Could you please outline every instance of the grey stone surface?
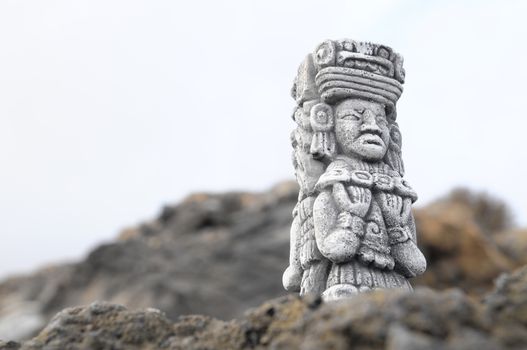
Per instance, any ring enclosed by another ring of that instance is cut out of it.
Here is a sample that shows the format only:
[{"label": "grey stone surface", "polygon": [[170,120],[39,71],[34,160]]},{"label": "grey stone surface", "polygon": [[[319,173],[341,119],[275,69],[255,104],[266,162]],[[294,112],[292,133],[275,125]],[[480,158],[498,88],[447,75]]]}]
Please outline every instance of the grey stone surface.
[{"label": "grey stone surface", "polygon": [[293,117],[297,125],[292,134],[293,163],[300,188],[298,203],[293,212],[291,239],[290,263],[283,276],[284,288],[293,292],[321,294],[326,301],[349,297],[364,291],[389,288],[412,289],[407,279],[422,274],[426,268],[426,260],[417,246],[415,224],[411,209],[418,196],[404,179],[404,169],[401,153],[401,135],[396,120],[396,103],[402,93],[405,74],[402,64],[404,58],[387,46],[350,40],[328,40],[317,47],[301,64],[291,93],[297,104]]},{"label": "grey stone surface", "polygon": [[119,238],[96,247],[83,259],[76,263],[45,268],[31,275],[13,277],[0,282],[0,340],[21,340],[34,336],[57,312],[67,307],[88,304],[96,300],[104,300],[134,308],[153,307],[163,310],[172,320],[183,314],[197,313],[225,319],[241,316],[246,309],[267,300],[285,294],[280,279],[288,254],[288,230],[291,220],[290,214],[295,204],[298,191],[296,183],[288,181],[262,193],[238,192],[212,194],[196,193],[177,204],[165,206],[157,217],[122,231]]},{"label": "grey stone surface", "polygon": [[20,343],[0,341],[0,350],[75,349],[138,349],[216,350],[223,349],[236,350],[263,349],[286,350],[294,349],[313,350],[343,350],[350,349],[373,350],[524,350],[527,344],[527,266],[511,274],[501,277],[495,290],[486,296],[484,303],[468,297],[459,290],[452,289],[440,292],[425,288],[417,288],[415,292],[381,290],[362,294],[350,299],[327,303],[314,296],[289,296],[271,300],[254,309],[248,311],[244,317],[229,321],[221,321],[208,316],[195,315],[179,317],[175,323],[156,309],[134,310],[110,303],[98,302],[85,306],[69,308],[59,312],[37,336],[30,340]]},{"label": "grey stone surface", "polygon": [[[174,320],[184,314],[202,314],[226,320],[242,316],[244,311],[265,301],[285,294],[280,279],[289,256],[289,231],[291,224],[291,212],[297,201],[298,189],[296,182],[285,182],[264,193],[239,193],[195,194],[180,203],[165,207],[157,217],[123,231],[119,238],[96,248],[85,258],[75,263],[44,268],[32,274],[9,278],[0,284],[0,340],[25,340],[34,336],[62,309],[91,303],[96,300],[104,300],[123,305],[131,309],[154,307],[166,313],[167,317]],[[481,219],[499,215],[501,211],[489,199],[472,194],[467,197],[458,193],[444,198],[414,211],[419,234],[419,246],[429,262],[427,272],[412,281],[415,286],[423,285],[436,289],[460,288],[472,297],[480,297],[489,291],[495,278],[501,273],[525,264],[524,260],[509,260],[521,254],[523,246],[514,242],[525,240],[527,230],[514,230],[509,233],[496,233],[506,228]],[[503,235],[507,237],[507,255],[502,254],[494,239]],[[517,248],[516,254],[508,253],[511,247]]]}]

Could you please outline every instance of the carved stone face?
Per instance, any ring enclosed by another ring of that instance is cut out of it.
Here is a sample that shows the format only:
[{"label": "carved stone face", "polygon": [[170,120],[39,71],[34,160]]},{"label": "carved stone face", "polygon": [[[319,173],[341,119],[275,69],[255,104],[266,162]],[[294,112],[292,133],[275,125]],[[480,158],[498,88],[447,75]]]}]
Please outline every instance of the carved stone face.
[{"label": "carved stone face", "polygon": [[389,129],[384,105],[374,102],[357,99],[346,99],[335,106],[335,132],[337,144],[341,152],[349,156],[355,155],[367,160],[381,160],[384,156],[388,148],[390,137]]}]

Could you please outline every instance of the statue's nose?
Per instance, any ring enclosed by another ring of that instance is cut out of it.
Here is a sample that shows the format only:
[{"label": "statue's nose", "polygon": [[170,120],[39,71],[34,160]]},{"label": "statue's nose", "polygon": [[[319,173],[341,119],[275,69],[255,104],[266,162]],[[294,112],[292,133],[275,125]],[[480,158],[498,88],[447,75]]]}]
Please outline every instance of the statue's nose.
[{"label": "statue's nose", "polygon": [[361,131],[365,132],[366,131],[376,131],[380,132],[381,130],[378,124],[377,123],[375,114],[371,111],[370,110],[366,110],[363,114],[363,122],[361,126]]}]

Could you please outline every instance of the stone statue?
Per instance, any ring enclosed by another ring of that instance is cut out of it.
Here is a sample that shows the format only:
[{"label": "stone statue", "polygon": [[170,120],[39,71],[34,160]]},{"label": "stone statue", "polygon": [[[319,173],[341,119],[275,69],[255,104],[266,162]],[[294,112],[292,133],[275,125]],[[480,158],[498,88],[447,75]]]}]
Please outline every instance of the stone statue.
[{"label": "stone statue", "polygon": [[418,197],[404,179],[404,168],[401,156],[401,136],[396,120],[396,103],[402,93],[405,74],[402,56],[386,46],[350,40],[330,41],[319,44],[313,54],[309,54],[299,68],[292,92],[297,104],[293,116],[297,126],[291,136],[293,148],[293,162],[300,189],[298,202],[293,213],[291,236],[290,264],[284,273],[283,282],[285,289],[293,292],[321,294],[324,300],[334,300],[352,296],[356,293],[381,288],[413,289],[407,279],[423,273],[426,268],[426,260],[416,244],[416,230],[411,207]]}]

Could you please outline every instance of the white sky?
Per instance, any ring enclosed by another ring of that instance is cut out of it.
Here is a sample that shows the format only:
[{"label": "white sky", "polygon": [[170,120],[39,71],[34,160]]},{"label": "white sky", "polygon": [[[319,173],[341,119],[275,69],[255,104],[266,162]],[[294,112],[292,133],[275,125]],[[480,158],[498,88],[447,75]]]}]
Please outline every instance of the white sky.
[{"label": "white sky", "polygon": [[292,178],[289,137],[293,125],[290,116],[294,103],[289,93],[297,67],[305,55],[324,39],[346,37],[385,43],[404,55],[407,74],[405,91],[398,105],[398,118],[403,136],[403,152],[408,178],[420,195],[421,206],[459,185],[486,190],[503,198],[514,208],[518,223],[527,225],[526,136],[527,26],[527,1],[202,1],[100,0],[80,1],[1,0],[0,13],[0,275],[31,270],[44,263],[79,258],[102,240],[112,240],[121,228],[153,217],[164,203],[173,203],[193,191],[263,190],[284,179]]}]

